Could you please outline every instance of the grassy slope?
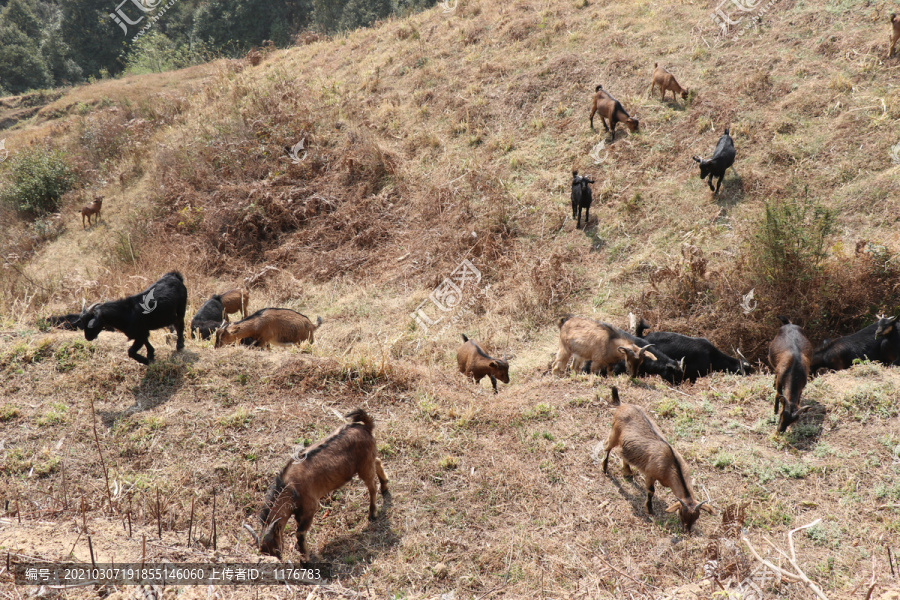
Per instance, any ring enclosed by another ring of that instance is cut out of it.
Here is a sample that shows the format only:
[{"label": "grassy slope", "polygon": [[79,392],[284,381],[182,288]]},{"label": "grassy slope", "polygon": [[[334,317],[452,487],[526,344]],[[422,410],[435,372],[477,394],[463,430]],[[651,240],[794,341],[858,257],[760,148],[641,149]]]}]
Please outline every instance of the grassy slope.
[{"label": "grassy slope", "polygon": [[[40,249],[23,269],[53,292],[6,305],[0,359],[5,416],[4,496],[21,498],[26,525],[3,521],[3,546],[46,557],[87,556],[72,520],[74,497],[89,498],[92,538],[102,557],[139,557],[140,541],[126,539],[101,503],[106,491],[91,438],[90,397],[96,404],[101,443],[113,480],[130,490],[142,532],[156,529],[149,504],[158,486],[170,499],[175,532],[151,547],[154,558],[210,557],[204,546],[184,544],[192,492],[207,520],[212,489],[219,497],[221,550],[227,558],[253,556],[237,524],[258,509],[265,488],[294,443],[321,438],[338,423],[329,410],[364,404],[376,417],[378,439],[395,492],[387,518],[369,527],[364,522],[364,492],[357,483],[334,496],[314,523],[312,544],[325,558],[347,565],[342,586],[429,596],[452,589],[469,598],[500,586],[495,595],[528,596],[542,586],[548,596],[622,597],[625,590],[649,594],[701,579],[715,520],[704,516],[699,535],[684,539],[670,516],[645,517],[638,488],[620,477],[606,479],[591,456],[609,424],[605,387],[589,380],[540,377],[555,348],[555,310],[595,313],[624,326],[624,300],[645,286],[646,274],[689,240],[723,262],[765,198],[791,195],[804,183],[812,196],[838,208],[844,246],[866,237],[896,249],[897,167],[889,160],[899,114],[896,61],[883,63],[888,6],[813,5],[783,0],[767,15],[762,29],[723,43],[714,36],[706,4],[526,2],[507,5],[467,2],[448,16],[438,10],[274,55],[254,69],[215,64],[208,71],[133,79],[140,93],[131,96],[129,80],[79,88],[55,102],[61,106],[113,99],[113,109],[154,122],[129,155],[101,166],[95,188],[107,194],[106,224],[85,233],[77,223]],[[821,408],[784,440],[772,436],[770,376],[718,377],[674,391],[656,382],[617,382],[625,398],[654,410],[662,427],[692,465],[695,478],[719,506],[748,501],[750,537],[782,540],[788,529],[822,517],[823,527],[797,540],[805,571],[838,598],[868,579],[872,559],[900,528],[896,508],[872,509],[900,500],[891,450],[899,441],[894,398],[898,383],[894,372],[865,365],[817,380],[806,396]],[[39,334],[33,317],[132,290],[171,267],[186,271],[194,309],[205,295],[271,265],[282,267],[253,290],[252,306],[284,305],[327,318],[311,354],[213,349],[199,344],[146,370],[124,358],[125,340],[110,334],[83,350],[76,334]],[[344,203],[315,230],[327,239],[329,220],[360,221],[356,237],[332,250],[315,249],[297,233],[279,242],[330,276],[272,254],[218,266],[211,277],[187,233],[148,239],[142,224],[166,217],[179,153],[195,158],[182,178],[196,177],[195,197],[213,194],[196,147],[208,146],[227,158],[228,143],[258,152],[262,176],[242,176],[238,161],[220,160],[225,202],[241,202],[259,179],[276,191],[301,186],[306,172],[277,156],[281,145],[296,142],[307,127],[325,177],[321,192]],[[514,383],[496,397],[463,382],[451,360],[458,330],[425,338],[410,326],[409,314],[466,255],[476,261],[492,285],[488,298],[457,327],[512,355]],[[596,166],[587,155],[602,136],[587,129],[588,97],[600,82],[643,122],[641,135],[621,135]],[[362,131],[391,158],[389,182],[374,198],[342,192],[349,160],[371,158],[351,139]],[[8,148],[55,133],[76,153],[86,121],[119,119],[100,104],[95,114],[50,114],[8,132]],[[729,172],[722,197],[713,203],[689,156],[709,153],[726,124],[736,138],[739,177]],[[569,169],[574,166],[595,176],[595,226],[582,233],[566,220]],[[645,97],[652,62],[662,62],[697,93],[689,108]],[[141,257],[133,262],[119,241],[130,233],[142,241]],[[356,240],[368,221],[386,232],[368,247]],[[70,507],[59,507],[63,463]],[[800,586],[784,586],[781,597],[808,597]],[[263,139],[256,121],[279,116]],[[51,530],[34,520],[65,523]],[[207,85],[192,93],[198,74]]]}]

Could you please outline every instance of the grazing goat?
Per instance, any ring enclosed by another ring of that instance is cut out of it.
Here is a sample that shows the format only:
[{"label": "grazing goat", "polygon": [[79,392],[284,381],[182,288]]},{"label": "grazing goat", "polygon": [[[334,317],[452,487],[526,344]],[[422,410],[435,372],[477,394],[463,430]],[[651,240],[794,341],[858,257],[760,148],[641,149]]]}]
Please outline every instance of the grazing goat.
[{"label": "grazing goat", "polygon": [[693,384],[697,378],[705,376],[714,371],[747,375],[751,374],[752,366],[744,360],[732,358],[719,350],[710,342],[704,338],[691,337],[672,332],[654,332],[645,336],[643,332],[651,326],[642,318],[637,328],[637,337],[651,344],[657,349],[673,359],[683,361],[683,372],[671,380],[674,383],[679,383],[687,377]]},{"label": "grazing goat", "polygon": [[387,477],[377,453],[375,440],[372,434],[375,422],[363,409],[356,409],[345,416],[352,421],[340,427],[324,440],[306,449],[301,456],[291,459],[276,478],[268,492],[265,504],[259,515],[262,531],[258,537],[249,525],[244,525],[254,538],[261,553],[281,558],[283,532],[291,515],[296,519],[296,548],[303,555],[308,554],[305,538],[320,504],[321,498],[346,484],[357,474],[365,483],[369,493],[369,519],[374,520],[376,512],[376,475],[379,481],[382,497],[389,496]]},{"label": "grazing goat", "polygon": [[[128,352],[128,356],[144,365],[154,360],[154,350],[149,341],[149,331],[174,325],[177,335],[176,351],[184,348],[184,325],[187,297],[187,291],[180,273],[174,271],[164,275],[156,282],[142,292],[119,300],[94,304],[83,312],[82,322],[86,323],[85,330],[85,339],[95,340],[103,330],[118,330],[134,341]],[[147,357],[140,356],[137,350],[146,345]]]},{"label": "grazing goat", "polygon": [[[590,126],[593,131],[593,119],[595,114],[599,113],[603,125],[606,131],[610,132],[610,139],[612,142],[615,138],[615,128],[618,122],[622,122],[633,132],[639,131],[639,122],[637,118],[629,116],[622,106],[620,102],[614,98],[599,85],[595,89],[590,116]],[[610,123],[607,127],[607,119]]]},{"label": "grazing goat", "polygon": [[83,225],[85,229],[85,218],[87,218],[87,224],[92,226],[91,216],[96,214],[98,222],[101,218],[101,212],[103,199],[102,196],[95,195],[93,200],[89,205],[84,205],[81,209],[81,213]]},{"label": "grazing goat", "polygon": [[888,317],[878,314],[878,321],[853,334],[830,341],[826,341],[813,353],[810,368],[813,375],[824,369],[840,370],[850,368],[856,359],[878,361],[890,366],[900,358],[900,333],[897,329],[897,317]]},{"label": "grazing goat", "polygon": [[46,322],[52,327],[67,330],[76,331],[74,330],[84,329],[84,324],[82,320],[83,313],[73,313],[69,314],[56,316],[50,316],[46,318]]},{"label": "grazing goat", "polygon": [[625,404],[619,405],[618,389],[612,387],[612,405],[618,405],[613,417],[612,429],[605,443],[604,473],[608,473],[608,463],[611,449],[621,447],[623,471],[626,476],[633,476],[632,467],[644,475],[647,493],[646,508],[649,514],[653,514],[652,501],[657,481],[671,490],[677,500],[665,509],[668,514],[677,511],[686,532],[690,533],[702,510],[715,514],[713,508],[704,501],[697,503],[693,493],[689,468],[678,452],[668,443],[656,424],[641,406]]},{"label": "grazing goat", "polygon": [[812,347],[799,326],[791,324],[786,317],[778,316],[783,324],[778,333],[769,346],[769,361],[775,372],[775,393],[774,414],[779,415],[779,403],[783,404],[777,432],[785,432],[788,426],[799,419],[800,414],[809,410],[810,406],[799,408],[801,394],[809,378]]},{"label": "grazing goat", "polygon": [[677,98],[676,94],[680,94],[683,100],[687,100],[689,93],[689,89],[681,87],[673,76],[669,71],[655,63],[651,86],[647,96],[651,95],[657,85],[661,92],[661,98],[664,102],[666,93],[670,90],[673,94],[673,100],[677,102]]},{"label": "grazing goat", "polygon": [[589,221],[589,211],[592,200],[592,193],[589,184],[594,184],[593,180],[586,176],[578,176],[577,170],[572,171],[573,178],[571,188],[572,217],[577,220],[576,228],[580,227],[582,208],[585,212],[585,228]]},{"label": "grazing goat", "polygon": [[241,288],[236,288],[227,291],[221,294],[221,301],[224,307],[225,317],[227,323],[229,314],[240,312],[243,319],[248,315],[249,293],[245,290]]},{"label": "grazing goat", "polygon": [[222,302],[222,296],[214,294],[203,304],[192,319],[190,325],[190,335],[193,340],[195,336],[195,331],[199,332],[200,338],[204,340],[208,339],[218,328],[225,317],[225,309]]},{"label": "grazing goat", "polygon": [[[733,165],[736,154],[733,141],[729,133],[729,129],[727,127],[720,138],[714,151],[712,158],[708,159],[703,159],[698,156],[692,156],[693,160],[700,164],[700,179],[706,179],[709,186],[712,191],[717,194],[725,175],[726,170]],[[719,178],[717,185],[713,188],[712,179],[714,176]]]},{"label": "grazing goat", "polygon": [[892,25],[891,41],[890,44],[888,58],[890,58],[893,54],[897,41],[900,40],[900,16],[894,13],[890,14],[890,21]]},{"label": "grazing goat", "polygon": [[509,384],[509,366],[507,361],[494,358],[488,355],[473,341],[469,340],[466,335],[462,333],[463,343],[457,350],[458,371],[473,379],[477,385],[485,376],[489,377],[495,393],[498,393],[497,384],[498,379],[504,383]]},{"label": "grazing goat", "polygon": [[265,308],[242,320],[228,325],[223,324],[215,333],[215,347],[219,348],[225,345],[234,343],[249,337],[256,339],[257,345],[268,348],[273,344],[283,345],[298,344],[307,341],[314,344],[314,333],[323,322],[319,316],[315,325],[305,316],[293,310],[280,308]]},{"label": "grazing goat", "polygon": [[626,333],[608,324],[579,317],[562,317],[557,323],[560,330],[560,347],[552,368],[553,374],[562,374],[572,356],[576,356],[575,365],[576,370],[582,361],[591,361],[591,372],[596,373],[602,368],[606,369],[608,374],[612,373],[613,366],[621,360],[623,355],[629,367],[629,374],[635,375],[646,357],[656,362],[657,357],[646,349],[650,346],[639,346],[633,342]]}]

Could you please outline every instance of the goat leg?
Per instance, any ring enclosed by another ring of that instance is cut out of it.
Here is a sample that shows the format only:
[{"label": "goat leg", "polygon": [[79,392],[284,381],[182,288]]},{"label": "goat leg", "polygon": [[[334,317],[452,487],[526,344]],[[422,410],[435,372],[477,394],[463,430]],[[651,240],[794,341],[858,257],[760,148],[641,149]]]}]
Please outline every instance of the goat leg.
[{"label": "goat leg", "polygon": [[498,392],[497,386],[497,382],[496,378],[492,375],[488,375],[489,378],[493,387],[494,393],[497,394]]},{"label": "goat leg", "polygon": [[142,364],[149,364],[149,360],[139,354],[138,355],[138,350],[145,345],[144,340],[140,339],[136,339],[128,351],[128,356],[134,360]]},{"label": "goat leg", "polygon": [[647,489],[647,493],[646,508],[649,514],[652,515],[654,514],[652,503],[653,498],[655,491],[655,482],[652,480],[648,482]]},{"label": "goat leg", "polygon": [[184,347],[184,322],[183,318],[180,320],[176,321],[175,325],[177,336],[176,351],[181,351]]}]

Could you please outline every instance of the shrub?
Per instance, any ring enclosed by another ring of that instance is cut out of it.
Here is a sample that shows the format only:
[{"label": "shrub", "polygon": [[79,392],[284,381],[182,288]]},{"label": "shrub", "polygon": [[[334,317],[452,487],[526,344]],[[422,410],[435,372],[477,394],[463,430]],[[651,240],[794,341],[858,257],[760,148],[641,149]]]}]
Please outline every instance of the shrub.
[{"label": "shrub", "polygon": [[30,148],[15,154],[4,166],[6,181],[0,189],[0,203],[20,212],[24,212],[41,214],[57,210],[60,197],[76,183],[76,177],[72,168],[61,151],[42,148]]}]

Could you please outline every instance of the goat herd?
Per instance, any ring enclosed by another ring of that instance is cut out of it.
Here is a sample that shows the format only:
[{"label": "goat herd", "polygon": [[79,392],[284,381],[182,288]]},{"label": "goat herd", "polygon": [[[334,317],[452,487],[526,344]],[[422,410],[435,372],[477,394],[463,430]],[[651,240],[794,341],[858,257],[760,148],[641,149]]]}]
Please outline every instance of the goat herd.
[{"label": "goat herd", "polygon": [[[342,486],[358,474],[367,486],[370,496],[369,519],[375,516],[376,476],[383,496],[387,494],[387,477],[376,452],[372,418],[359,408],[346,416],[352,421],[336,430],[331,436],[306,449],[302,457],[291,459],[272,483],[260,515],[261,537],[247,526],[261,552],[281,558],[282,533],[291,515],[297,520],[297,550],[306,554],[305,538],[322,497]],[[744,358],[729,357],[707,340],[670,332],[645,333],[650,326],[641,318],[633,335],[609,324],[581,317],[568,316],[559,319],[559,348],[551,370],[559,376],[569,367],[591,373],[627,374],[633,377],[657,375],[672,383],[692,382],[715,371],[747,375],[753,368]],[[775,414],[781,408],[778,432],[783,432],[810,407],[800,407],[800,395],[810,375],[824,369],[846,369],[856,360],[876,360],[889,365],[900,362],[900,337],[896,325],[897,317],[879,316],[878,321],[854,334],[822,343],[815,352],[800,327],[779,316],[783,324],[769,346],[769,361],[775,372]],[[153,360],[154,351],[148,340],[150,330],[168,328],[177,334],[177,350],[183,349],[187,290],[180,272],[169,272],[142,292],[119,300],[95,304],[77,313],[47,319],[55,327],[84,330],[86,339],[95,340],[101,331],[120,331],[134,342],[127,354],[144,365]],[[614,414],[612,430],[605,444],[604,473],[612,448],[621,447],[624,472],[630,475],[632,466],[644,474],[647,493],[646,507],[650,514],[656,481],[671,489],[677,500],[666,512],[678,512],[684,527],[689,533],[701,510],[712,512],[712,507],[694,499],[688,465],[668,442],[650,416],[639,406],[621,404]],[[245,290],[237,289],[209,297],[191,321],[191,334],[206,339],[215,335],[215,348],[238,342],[259,347],[314,341],[314,331],[323,323],[320,316],[315,324],[298,312],[281,308],[265,308],[247,317],[249,296]],[[487,376],[497,394],[497,380],[509,384],[509,361],[491,357],[464,334],[456,355],[459,371],[477,382]],[[244,319],[228,324],[228,314],[240,312]],[[617,388],[612,389],[614,406],[619,404]],[[142,345],[147,347],[147,357],[137,354]]]}]

